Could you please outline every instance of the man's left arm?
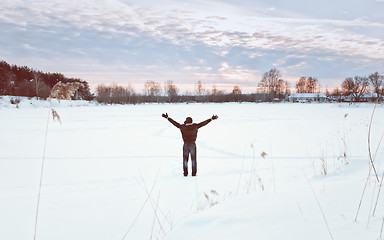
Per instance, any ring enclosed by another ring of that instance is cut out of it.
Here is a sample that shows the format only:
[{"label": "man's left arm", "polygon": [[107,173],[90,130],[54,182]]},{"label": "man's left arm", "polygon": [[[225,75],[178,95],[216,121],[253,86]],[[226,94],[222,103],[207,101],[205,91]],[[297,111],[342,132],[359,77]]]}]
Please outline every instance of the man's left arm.
[{"label": "man's left arm", "polygon": [[212,120],[216,120],[218,117],[217,115],[213,115],[211,118],[204,121],[198,124],[197,125],[198,128],[200,128],[206,125],[212,121]]}]

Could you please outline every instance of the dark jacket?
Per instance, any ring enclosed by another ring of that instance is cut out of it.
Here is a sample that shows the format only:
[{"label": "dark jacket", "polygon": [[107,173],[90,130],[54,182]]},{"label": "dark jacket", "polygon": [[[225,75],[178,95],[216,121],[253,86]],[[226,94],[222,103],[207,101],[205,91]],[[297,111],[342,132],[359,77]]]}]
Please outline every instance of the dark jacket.
[{"label": "dark jacket", "polygon": [[197,123],[185,124],[180,124],[171,118],[168,118],[169,122],[170,122],[175,126],[180,129],[184,142],[192,143],[196,141],[198,130],[200,128],[206,125],[210,122],[212,121],[212,119],[208,119],[200,123],[196,124]]}]

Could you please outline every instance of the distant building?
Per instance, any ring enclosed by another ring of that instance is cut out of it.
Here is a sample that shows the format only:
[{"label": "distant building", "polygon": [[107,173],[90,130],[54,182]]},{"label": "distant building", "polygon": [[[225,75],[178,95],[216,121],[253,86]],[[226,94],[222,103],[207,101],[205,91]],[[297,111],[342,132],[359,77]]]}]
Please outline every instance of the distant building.
[{"label": "distant building", "polygon": [[[359,98],[359,102],[372,102],[376,101],[378,97],[377,93],[363,93]],[[355,101],[355,97],[351,94],[350,95],[344,98],[343,100],[347,102],[351,102]]]},{"label": "distant building", "polygon": [[328,99],[327,98],[323,93],[292,93],[288,98],[289,101],[292,102],[324,102]]},{"label": "distant building", "polygon": [[361,98],[362,101],[369,102],[373,102],[377,100],[378,98],[378,94],[376,93],[363,93],[362,97]]}]

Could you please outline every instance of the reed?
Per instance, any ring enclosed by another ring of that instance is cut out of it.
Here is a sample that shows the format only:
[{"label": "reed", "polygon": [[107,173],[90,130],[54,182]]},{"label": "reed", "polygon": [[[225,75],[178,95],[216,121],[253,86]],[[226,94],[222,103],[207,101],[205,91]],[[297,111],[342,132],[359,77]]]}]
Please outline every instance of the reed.
[{"label": "reed", "polygon": [[75,93],[82,85],[81,83],[77,82],[70,83],[66,83],[58,82],[52,89],[50,95],[48,99],[50,103],[48,113],[46,124],[44,143],[43,151],[43,155],[41,165],[40,176],[38,196],[37,203],[35,218],[34,229],[34,240],[38,239],[37,238],[37,232],[39,212],[41,196],[41,194],[43,179],[44,168],[46,156],[46,147],[48,136],[49,123],[49,119],[50,113],[52,113],[53,121],[57,120],[61,123],[60,116],[56,110],[52,108],[51,99],[56,98],[60,103],[60,100],[70,100]]},{"label": "reed", "polygon": [[[373,168],[378,183],[380,181],[377,174],[376,169],[374,165],[374,160],[376,160],[372,157],[371,150],[371,132],[373,119],[375,112],[377,104],[378,103],[376,103],[373,110],[371,115],[370,120],[367,139],[368,145],[369,161],[370,159],[369,165],[369,169],[368,173],[361,197],[359,202],[358,207],[354,221],[357,221],[358,216],[362,203],[366,190],[370,177]],[[368,221],[369,223],[369,218]]]},{"label": "reed", "polygon": [[303,171],[303,172],[310,187],[313,194],[315,198],[319,208],[321,212],[325,223],[330,236],[332,240],[334,239],[332,234],[328,223],[324,212],[318,199],[313,187],[312,186],[304,170]]}]

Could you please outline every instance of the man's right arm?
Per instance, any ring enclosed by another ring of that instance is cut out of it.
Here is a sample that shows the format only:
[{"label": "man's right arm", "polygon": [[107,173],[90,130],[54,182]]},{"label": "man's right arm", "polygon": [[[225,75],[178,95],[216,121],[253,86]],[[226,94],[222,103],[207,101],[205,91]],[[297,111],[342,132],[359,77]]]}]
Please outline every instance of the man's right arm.
[{"label": "man's right arm", "polygon": [[180,124],[168,116],[167,112],[166,114],[162,114],[162,117],[166,118],[168,121],[172,123],[175,127],[180,128],[181,126],[181,124]]},{"label": "man's right arm", "polygon": [[180,124],[174,120],[172,118],[168,117],[168,121],[172,123],[175,127],[180,128],[181,126],[181,124]]}]

